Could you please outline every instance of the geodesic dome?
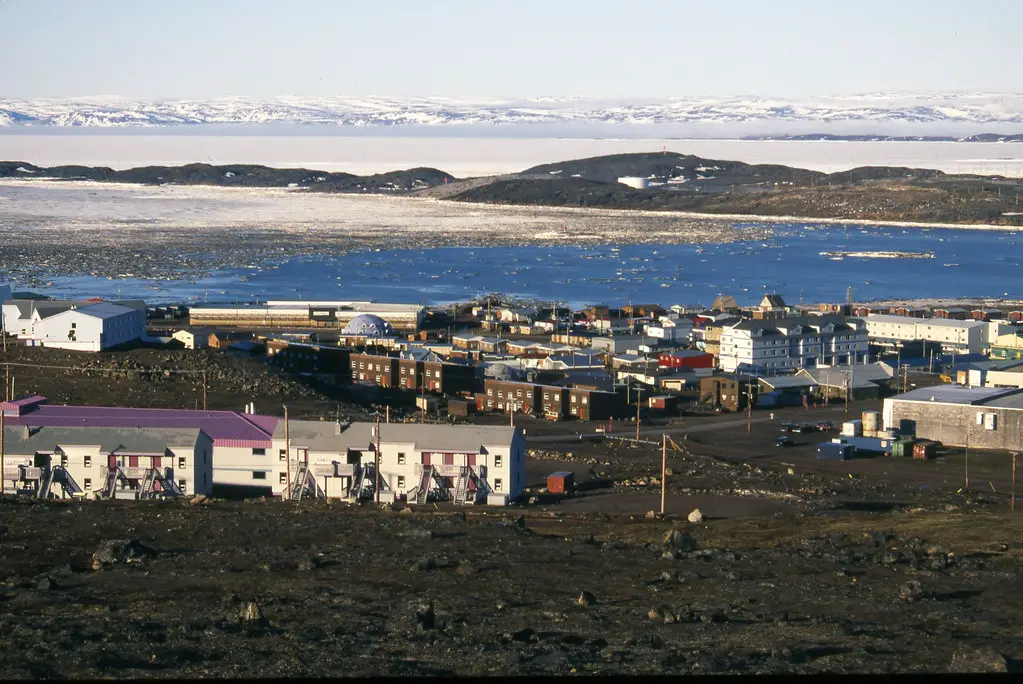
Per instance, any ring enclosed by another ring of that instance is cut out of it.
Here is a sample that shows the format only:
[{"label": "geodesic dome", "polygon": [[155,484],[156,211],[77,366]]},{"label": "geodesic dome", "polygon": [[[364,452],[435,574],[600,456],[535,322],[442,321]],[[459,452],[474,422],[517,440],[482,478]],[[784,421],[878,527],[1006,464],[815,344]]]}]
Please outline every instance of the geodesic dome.
[{"label": "geodesic dome", "polygon": [[371,338],[376,338],[393,336],[394,332],[389,323],[377,316],[370,314],[362,314],[352,318],[342,332],[342,334],[349,335],[365,336]]}]

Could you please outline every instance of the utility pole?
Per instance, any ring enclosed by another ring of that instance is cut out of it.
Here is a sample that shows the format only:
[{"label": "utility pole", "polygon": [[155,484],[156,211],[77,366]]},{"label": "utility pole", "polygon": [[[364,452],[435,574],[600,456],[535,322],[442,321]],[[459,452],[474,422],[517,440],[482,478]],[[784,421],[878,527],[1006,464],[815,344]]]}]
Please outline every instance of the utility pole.
[{"label": "utility pole", "polygon": [[207,410],[207,372],[203,370],[202,381],[202,397],[203,411]]},{"label": "utility pole", "polygon": [[389,419],[390,410],[389,405],[385,405],[385,422],[388,423],[390,422]]},{"label": "utility pole", "polygon": [[637,395],[636,428],[636,439],[638,443],[640,436],[640,419],[641,397],[642,388],[637,388]]},{"label": "utility pole", "polygon": [[666,477],[667,469],[666,465],[667,461],[667,434],[662,432],[662,459],[661,482],[661,495],[660,512],[663,516],[665,512],[666,482]]},{"label": "utility pole", "polygon": [[374,474],[375,480],[374,490],[376,503],[380,503],[380,468],[381,456],[380,452],[381,444],[379,414],[376,420],[376,439],[375,462]]},{"label": "utility pole", "polygon": [[965,449],[964,467],[965,469],[965,488],[968,492],[969,488],[969,474],[968,467],[969,449],[970,427],[968,422],[967,427]]},{"label": "utility pole", "polygon": [[5,365],[5,401],[11,401],[10,390],[10,380],[9,365]]},{"label": "utility pole", "polygon": [[290,500],[292,487],[290,468],[291,463],[290,452],[290,429],[288,417],[288,409],[285,404],[284,408],[286,460],[286,476],[287,496]]},{"label": "utility pole", "polygon": [[1015,495],[1016,467],[1017,453],[1012,451],[1012,471],[1011,490],[1010,511],[1014,513]]},{"label": "utility pole", "polygon": [[747,432],[751,433],[751,417],[753,393],[752,390],[752,380],[749,375],[747,378]]},{"label": "utility pole", "polygon": [[5,495],[6,485],[5,461],[4,438],[4,411],[0,408],[0,496]]}]

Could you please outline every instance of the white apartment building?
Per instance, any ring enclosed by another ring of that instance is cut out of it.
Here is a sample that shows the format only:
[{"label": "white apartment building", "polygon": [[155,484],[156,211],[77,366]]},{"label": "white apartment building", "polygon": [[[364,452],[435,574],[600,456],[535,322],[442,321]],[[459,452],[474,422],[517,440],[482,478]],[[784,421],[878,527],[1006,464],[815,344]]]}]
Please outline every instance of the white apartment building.
[{"label": "white apartment building", "polygon": [[724,328],[721,333],[718,367],[727,372],[738,370],[778,374],[800,369],[868,362],[868,344],[866,326],[861,319],[838,316],[805,316],[799,317],[758,320],[742,320]]},{"label": "white apartment building", "polygon": [[62,427],[36,427],[25,425],[4,425],[3,493],[27,495],[40,498],[148,498],[162,495],[211,494],[213,483],[211,438],[199,429]]},{"label": "white apartment building", "polygon": [[273,474],[272,486],[274,495],[286,495],[288,484],[309,494],[331,498],[371,495],[376,479],[375,466],[379,451],[381,500],[390,501],[407,497],[410,503],[422,503],[435,498],[453,500],[459,503],[500,503],[515,499],[523,492],[525,485],[525,439],[520,430],[510,426],[459,426],[393,423],[354,423],[346,427],[336,423],[317,421],[280,421],[273,434],[274,461],[267,461],[265,468]]},{"label": "white apartment building", "polygon": [[989,340],[989,331],[992,325],[999,329],[1003,324],[991,324],[982,321],[933,318],[920,318],[883,314],[872,314],[865,318],[868,337],[871,343],[887,345],[896,345],[901,342],[926,341],[941,344],[943,351],[959,353],[980,353]]},{"label": "white apartment building", "polygon": [[644,327],[644,334],[655,339],[677,342],[689,342],[694,328],[692,321],[688,319],[673,319],[665,317],[661,317],[657,323],[648,325]]}]

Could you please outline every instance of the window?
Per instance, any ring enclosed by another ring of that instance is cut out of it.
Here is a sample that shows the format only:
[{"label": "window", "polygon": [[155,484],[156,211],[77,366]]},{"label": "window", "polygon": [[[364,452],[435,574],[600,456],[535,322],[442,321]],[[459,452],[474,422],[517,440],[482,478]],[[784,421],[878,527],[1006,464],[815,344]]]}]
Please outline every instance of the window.
[{"label": "window", "polygon": [[400,489],[404,489],[406,485],[405,482],[405,477],[403,476],[398,476],[397,481],[397,488]]},{"label": "window", "polygon": [[495,467],[499,467],[498,468],[502,467],[503,459],[502,455],[498,454],[499,455],[495,455]]},{"label": "window", "polygon": [[266,455],[266,449],[264,448],[253,448],[252,451],[252,455],[255,456],[262,456]]},{"label": "window", "polygon": [[84,467],[89,468],[87,467],[91,467],[92,463],[92,459],[90,455],[85,455],[84,458]]},{"label": "window", "polygon": [[402,375],[406,375],[406,370],[407,370],[404,366],[402,367],[401,367],[400,371]]},{"label": "window", "polygon": [[287,450],[283,449],[279,449],[279,460],[283,461],[287,460]]},{"label": "window", "polygon": [[570,398],[571,403],[575,404],[576,402],[577,397],[574,395],[573,394]]},{"label": "window", "polygon": [[185,480],[180,480],[178,483],[180,488],[184,494],[187,488],[187,481]]},{"label": "window", "polygon": [[279,484],[287,484],[287,473],[285,472],[280,472],[279,475]]},{"label": "window", "polygon": [[87,491],[91,490],[92,486],[92,482],[91,478],[85,478],[83,481],[83,485],[85,490]]},{"label": "window", "polygon": [[581,399],[581,403],[585,405],[588,401],[588,398],[584,396]]},{"label": "window", "polygon": [[406,463],[406,456],[404,452],[398,452],[397,457],[397,461],[398,465],[405,465]]},{"label": "window", "polygon": [[178,462],[178,468],[181,469],[185,469],[186,467],[186,458],[184,457],[179,457]]},{"label": "window", "polygon": [[526,397],[527,399],[531,399],[532,397],[532,393],[528,391],[526,393]]},{"label": "window", "polygon": [[252,478],[255,480],[266,480],[266,471],[252,471]]},{"label": "window", "polygon": [[72,322],[71,324],[71,328],[74,329],[76,329],[77,325],[76,322]]},{"label": "window", "polygon": [[503,480],[499,478],[497,478],[494,482],[494,487],[495,491],[502,491],[503,487]]}]

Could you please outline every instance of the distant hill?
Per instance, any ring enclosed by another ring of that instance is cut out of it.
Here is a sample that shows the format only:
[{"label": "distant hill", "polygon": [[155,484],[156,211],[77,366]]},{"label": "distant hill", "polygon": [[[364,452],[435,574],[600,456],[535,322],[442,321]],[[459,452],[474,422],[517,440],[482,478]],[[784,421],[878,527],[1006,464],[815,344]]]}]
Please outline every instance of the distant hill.
[{"label": "distant hill", "polygon": [[8,161],[0,163],[0,178],[41,178],[146,184],[193,185],[207,185],[229,187],[295,187],[317,192],[365,192],[382,193],[405,192],[427,188],[456,180],[452,176],[433,168],[419,168],[367,176],[302,169],[282,169],[256,165],[213,165],[197,163],[180,166],[150,166],[119,170],[103,167],[70,166],[40,167],[24,162]]}]

